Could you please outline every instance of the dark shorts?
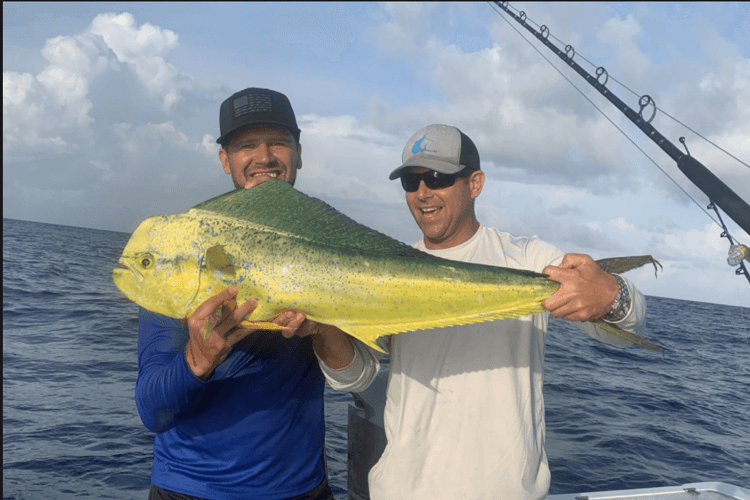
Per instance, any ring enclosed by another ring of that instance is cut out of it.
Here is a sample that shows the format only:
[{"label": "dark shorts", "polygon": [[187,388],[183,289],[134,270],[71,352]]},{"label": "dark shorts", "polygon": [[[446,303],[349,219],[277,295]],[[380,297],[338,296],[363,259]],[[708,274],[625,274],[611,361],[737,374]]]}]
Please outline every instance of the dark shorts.
[{"label": "dark shorts", "polygon": [[[316,488],[309,492],[304,494],[284,499],[282,500],[334,500],[326,477]],[[200,498],[169,491],[153,485],[152,484],[149,493],[148,500],[205,500]],[[246,500],[252,500],[250,497]]]}]

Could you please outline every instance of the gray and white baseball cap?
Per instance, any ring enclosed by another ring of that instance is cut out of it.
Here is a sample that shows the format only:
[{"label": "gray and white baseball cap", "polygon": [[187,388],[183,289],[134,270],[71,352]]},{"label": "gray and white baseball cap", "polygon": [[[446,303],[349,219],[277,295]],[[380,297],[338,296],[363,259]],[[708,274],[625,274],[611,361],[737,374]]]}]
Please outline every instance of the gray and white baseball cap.
[{"label": "gray and white baseball cap", "polygon": [[466,168],[473,170],[480,170],[480,161],[477,149],[471,139],[455,127],[439,124],[433,124],[422,129],[411,137],[404,148],[402,156],[402,165],[390,173],[389,179],[393,180],[400,177],[409,167],[423,167],[447,174],[454,174]]}]

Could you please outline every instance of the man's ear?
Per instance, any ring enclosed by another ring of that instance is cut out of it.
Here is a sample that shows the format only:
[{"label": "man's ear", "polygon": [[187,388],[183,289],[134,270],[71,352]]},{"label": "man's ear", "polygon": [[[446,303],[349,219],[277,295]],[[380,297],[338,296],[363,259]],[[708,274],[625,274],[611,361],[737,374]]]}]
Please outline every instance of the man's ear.
[{"label": "man's ear", "polygon": [[223,168],[226,174],[231,174],[231,171],[229,167],[228,154],[226,150],[222,147],[219,151],[219,158]]},{"label": "man's ear", "polygon": [[469,175],[469,181],[471,196],[472,199],[476,199],[482,191],[485,178],[484,171],[478,170]]}]

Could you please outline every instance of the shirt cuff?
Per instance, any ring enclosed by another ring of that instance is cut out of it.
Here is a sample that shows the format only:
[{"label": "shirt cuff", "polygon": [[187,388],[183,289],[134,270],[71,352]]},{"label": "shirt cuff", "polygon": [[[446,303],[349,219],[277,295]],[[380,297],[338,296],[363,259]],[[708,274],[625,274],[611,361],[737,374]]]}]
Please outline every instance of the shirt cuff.
[{"label": "shirt cuff", "polygon": [[353,340],[352,345],[354,349],[354,358],[348,366],[338,369],[334,369],[325,364],[317,355],[321,370],[332,389],[339,391],[346,391],[357,392],[365,389],[372,381],[379,371],[380,366],[379,361],[381,354],[365,346],[359,340]]}]

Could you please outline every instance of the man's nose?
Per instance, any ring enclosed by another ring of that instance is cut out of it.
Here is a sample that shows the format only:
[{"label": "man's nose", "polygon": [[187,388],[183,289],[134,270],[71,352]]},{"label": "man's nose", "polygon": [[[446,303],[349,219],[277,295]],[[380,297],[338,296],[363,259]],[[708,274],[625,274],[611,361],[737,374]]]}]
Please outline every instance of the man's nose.
[{"label": "man's nose", "polygon": [[417,197],[420,199],[424,199],[430,196],[432,192],[426,185],[424,180],[420,180],[417,191]]},{"label": "man's nose", "polygon": [[259,163],[268,163],[272,160],[272,155],[270,147],[266,143],[262,143],[257,146],[255,160]]}]

